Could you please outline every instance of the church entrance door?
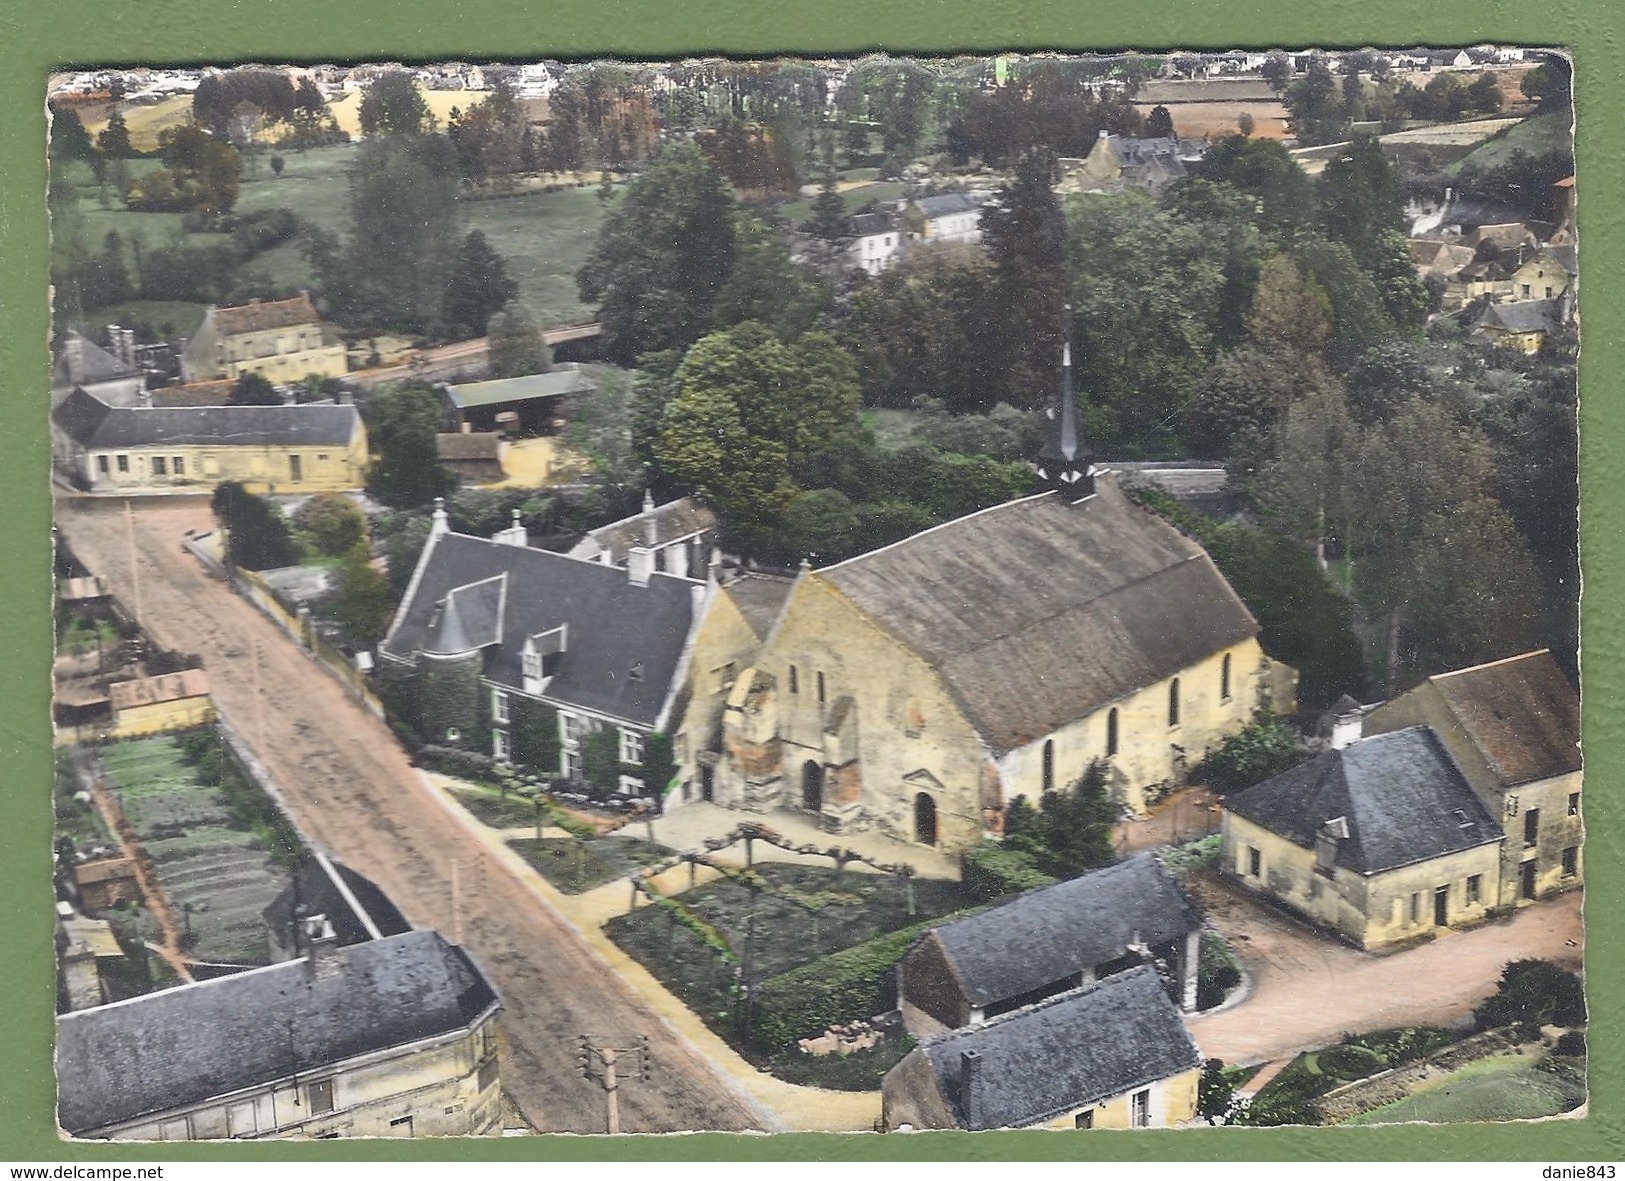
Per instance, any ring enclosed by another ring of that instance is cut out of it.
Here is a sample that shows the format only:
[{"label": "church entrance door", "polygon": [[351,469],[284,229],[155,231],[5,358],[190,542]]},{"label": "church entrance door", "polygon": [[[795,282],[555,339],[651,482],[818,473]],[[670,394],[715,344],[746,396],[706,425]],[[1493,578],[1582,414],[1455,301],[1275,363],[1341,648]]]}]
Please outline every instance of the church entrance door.
[{"label": "church entrance door", "polygon": [[915,803],[915,841],[927,845],[935,845],[938,839],[937,826],[937,811],[935,803],[931,796],[923,792],[916,795]]},{"label": "church entrance door", "polygon": [[809,760],[804,763],[802,771],[802,807],[809,812],[822,812],[823,766],[815,761]]}]

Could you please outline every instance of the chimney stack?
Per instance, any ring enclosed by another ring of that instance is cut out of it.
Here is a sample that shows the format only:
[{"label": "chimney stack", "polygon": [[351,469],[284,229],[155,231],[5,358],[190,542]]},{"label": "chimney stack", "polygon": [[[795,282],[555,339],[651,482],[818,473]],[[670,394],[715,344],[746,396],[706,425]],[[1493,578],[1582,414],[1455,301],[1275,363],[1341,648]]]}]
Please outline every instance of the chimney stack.
[{"label": "chimney stack", "polygon": [[445,501],[443,497],[436,497],[434,501],[435,508],[432,516],[431,531],[431,538],[449,532],[449,520],[445,510]]},{"label": "chimney stack", "polygon": [[642,530],[643,541],[646,546],[653,548],[658,544],[658,522],[655,516],[656,507],[651,491],[645,490],[642,503],[642,515],[644,519]]},{"label": "chimney stack", "polygon": [[1363,737],[1363,709],[1350,699],[1348,704],[1334,712],[1332,716],[1331,745],[1334,750],[1344,749]]},{"label": "chimney stack", "polygon": [[961,1051],[960,1094],[960,1105],[965,1121],[966,1130],[981,1130],[981,1104],[980,1053],[972,1048]]},{"label": "chimney stack", "polygon": [[301,931],[306,947],[305,959],[307,979],[314,981],[332,978],[342,973],[342,960],[339,954],[339,944],[337,936],[331,923],[324,914],[316,914],[304,918]]},{"label": "chimney stack", "polygon": [[521,522],[521,509],[515,508],[511,510],[511,523],[509,527],[496,533],[491,539],[494,543],[515,546],[522,548],[528,546],[528,531]]},{"label": "chimney stack", "polygon": [[645,546],[635,545],[629,550],[627,567],[629,580],[634,585],[647,586],[653,573],[655,555],[653,550]]}]

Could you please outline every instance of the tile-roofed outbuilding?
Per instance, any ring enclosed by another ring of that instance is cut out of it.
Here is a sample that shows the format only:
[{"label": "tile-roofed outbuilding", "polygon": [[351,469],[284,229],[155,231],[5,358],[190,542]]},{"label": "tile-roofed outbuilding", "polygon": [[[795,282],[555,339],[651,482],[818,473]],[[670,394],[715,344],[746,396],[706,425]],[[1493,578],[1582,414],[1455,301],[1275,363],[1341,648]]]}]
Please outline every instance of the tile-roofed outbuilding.
[{"label": "tile-roofed outbuilding", "polygon": [[362,425],[355,406],[321,405],[166,407],[110,407],[82,389],[76,389],[51,412],[54,422],[74,441],[88,449],[183,445],[246,446],[348,445]]},{"label": "tile-roofed outbuilding", "polygon": [[524,691],[522,656],[526,640],[562,628],[567,642],[543,694],[546,699],[642,725],[654,725],[664,708],[696,614],[695,593],[704,584],[655,571],[644,586],[633,581],[625,569],[537,549],[448,532],[431,539],[382,650],[386,655],[410,662],[419,651],[447,655],[485,649],[485,674],[492,682]]},{"label": "tile-roofed outbuilding", "polygon": [[58,1122],[67,1133],[78,1135],[139,1118],[471,1027],[499,1003],[493,988],[467,955],[430,929],[325,950],[331,961],[326,970],[313,971],[310,961],[298,960],[166,990],[57,1018]]},{"label": "tile-roofed outbuilding", "polygon": [[112,683],[108,687],[108,694],[114,709],[121,710],[208,695],[210,691],[207,674],[200,667],[167,674]]},{"label": "tile-roofed outbuilding", "polygon": [[1202,916],[1158,859],[1149,852],[1074,879],[1030,891],[998,907],[937,927],[924,937],[938,941],[970,1004],[981,1007],[1014,997],[1125,956],[1131,945],[1160,945],[1179,939],[1202,926]]},{"label": "tile-roofed outbuilding", "polygon": [[281,300],[257,300],[241,305],[212,308],[215,325],[220,333],[227,336],[321,322],[320,317],[307,292],[297,296]]},{"label": "tile-roofed outbuilding", "polygon": [[[1201,1056],[1154,968],[1144,966],[1110,977],[1091,988],[1065,993],[978,1026],[950,1033],[912,1052],[925,1055],[960,1127],[970,1131],[1029,1126],[1201,1067]],[[975,1084],[970,1095],[963,1085],[967,1051],[974,1053]]]},{"label": "tile-roofed outbuilding", "polygon": [[502,441],[500,434],[493,432],[459,432],[436,434],[437,457],[443,461],[483,461],[499,462],[501,457]]},{"label": "tile-roofed outbuilding", "polygon": [[1226,809],[1304,848],[1315,848],[1318,836],[1340,819],[1347,834],[1338,837],[1335,865],[1362,874],[1373,874],[1501,840],[1505,836],[1437,735],[1428,727],[1416,726],[1363,739],[1329,752],[1226,799]]},{"label": "tile-roofed outbuilding", "polygon": [[1498,661],[1429,678],[1428,684],[1439,694],[1467,736],[1507,787],[1581,770],[1579,698],[1547,649]]},{"label": "tile-roofed outbuilding", "polygon": [[1053,492],[1013,501],[938,526],[881,549],[814,573],[878,624],[894,634],[934,666],[988,746],[1000,753],[1015,749],[1130,693],[1163,681],[1213,654],[1257,635],[1258,624],[1200,546],[1128,500],[1110,476],[1103,476],[1093,496],[1070,505]]}]

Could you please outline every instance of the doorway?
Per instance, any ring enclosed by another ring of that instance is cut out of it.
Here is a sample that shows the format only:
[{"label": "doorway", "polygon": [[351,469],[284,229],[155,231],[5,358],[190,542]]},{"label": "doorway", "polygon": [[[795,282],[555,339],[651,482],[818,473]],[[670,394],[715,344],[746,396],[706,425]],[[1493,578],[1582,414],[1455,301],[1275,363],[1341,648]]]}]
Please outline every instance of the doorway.
[{"label": "doorway", "polygon": [[923,792],[917,794],[915,801],[914,838],[916,842],[927,845],[935,845],[938,839],[937,824],[937,811],[935,803],[931,796]]},{"label": "doorway", "polygon": [[291,482],[296,483],[302,482],[302,456],[295,454],[289,456]]},{"label": "doorway", "polygon": [[700,768],[701,782],[701,799],[705,802],[714,802],[714,784],[715,776],[714,767],[703,763]]},{"label": "doorway", "polygon": [[1521,863],[1520,870],[1520,897],[1525,900],[1536,900],[1536,861],[1532,859]]},{"label": "doorway", "polygon": [[824,771],[822,765],[815,761],[809,760],[804,763],[802,771],[802,806],[807,812],[822,812],[822,794]]},{"label": "doorway", "polygon": [[1434,898],[1434,925],[1442,927],[1448,925],[1448,911],[1449,889],[1448,885],[1436,887]]}]

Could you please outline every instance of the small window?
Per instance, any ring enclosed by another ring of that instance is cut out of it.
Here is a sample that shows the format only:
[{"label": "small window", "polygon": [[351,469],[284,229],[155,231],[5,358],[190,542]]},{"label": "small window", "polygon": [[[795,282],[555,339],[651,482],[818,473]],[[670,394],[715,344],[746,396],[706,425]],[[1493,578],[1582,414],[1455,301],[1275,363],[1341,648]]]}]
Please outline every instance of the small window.
[{"label": "small window", "polygon": [[175,476],[184,476],[186,471],[184,457],[180,456],[174,456],[172,462],[172,471]]},{"label": "small window", "polygon": [[1567,813],[1570,816],[1578,816],[1580,813],[1580,793],[1577,792],[1568,794]]},{"label": "small window", "polygon": [[582,734],[582,719],[577,715],[561,711],[559,715],[564,740],[569,743],[578,742]]},{"label": "small window", "polygon": [[1220,696],[1222,700],[1231,700],[1231,678],[1232,656],[1228,653],[1223,656],[1221,663],[1220,678]]},{"label": "small window", "polygon": [[1521,293],[1524,297],[1528,297],[1531,293],[1531,288],[1529,284],[1521,284]]},{"label": "small window", "polygon": [[543,673],[543,661],[540,653],[533,651],[527,651],[522,654],[522,675],[527,680],[541,680]]},{"label": "small window", "polygon": [[329,453],[318,453],[316,456],[316,461],[320,464],[325,464],[329,462]]},{"label": "small window", "polygon": [[1150,1101],[1151,1093],[1148,1088],[1134,1093],[1131,1097],[1131,1127],[1142,1128],[1150,1126]]},{"label": "small window", "polygon": [[826,691],[825,674],[821,671],[816,674],[817,699],[820,704],[825,703],[826,699]]},{"label": "small window", "polygon": [[1524,815],[1524,844],[1525,848],[1534,847],[1538,842],[1540,809],[1528,809]]},{"label": "small window", "polygon": [[507,731],[499,729],[492,730],[493,739],[492,750],[494,759],[500,762],[506,762],[510,759],[511,751],[510,737]]},{"label": "small window", "polygon": [[1106,752],[1107,757],[1115,756],[1118,752],[1119,746],[1119,711],[1114,708],[1109,711],[1107,721],[1107,729]]},{"label": "small window", "polygon": [[1545,298],[1552,298],[1555,290],[1550,286],[1545,286]]},{"label": "small window", "polygon": [[1170,683],[1169,690],[1168,719],[1168,726],[1173,727],[1180,725],[1180,687],[1179,678],[1175,677]]},{"label": "small window", "polygon": [[167,463],[165,457],[159,456],[153,456],[151,459],[151,473],[154,477],[167,475]]},{"label": "small window", "polygon": [[130,471],[129,458],[128,454],[120,454],[116,457],[118,473],[126,474]]},{"label": "small window", "polygon": [[1577,845],[1564,848],[1562,855],[1562,873],[1564,877],[1572,877],[1578,874],[1578,857],[1579,849]]},{"label": "small window", "polygon": [[1084,1130],[1093,1129],[1094,1113],[1092,1109],[1077,1113],[1075,1117],[1074,1124],[1075,1129]]},{"label": "small window", "polygon": [[1042,792],[1047,793],[1054,791],[1054,740],[1046,740],[1042,752]]},{"label": "small window", "polygon": [[324,1080],[309,1084],[308,1091],[309,1110],[311,1114],[321,1114],[334,1111],[334,1080]]},{"label": "small window", "polygon": [[1248,876],[1255,878],[1261,878],[1261,852],[1258,848],[1249,846],[1247,850],[1248,858]]},{"label": "small window", "polygon": [[1482,899],[1482,875],[1471,875],[1466,880],[1465,900],[1468,905],[1479,904]]},{"label": "small window", "polygon": [[644,740],[643,735],[635,731],[623,728],[620,732],[620,761],[624,763],[642,764],[644,756]]},{"label": "small window", "polygon": [[492,689],[492,716],[494,721],[505,725],[510,721],[509,696],[507,692],[497,689]]},{"label": "small window", "polygon": [[96,456],[96,465],[99,474],[103,476],[110,474],[110,466],[109,457],[104,454]]},{"label": "small window", "polygon": [[643,795],[645,787],[644,781],[640,778],[621,774],[618,781],[618,791],[621,795],[634,797]]},{"label": "small window", "polygon": [[1414,892],[1410,895],[1409,906],[1409,917],[1411,923],[1417,923],[1421,921],[1421,915],[1422,911],[1421,902],[1422,896],[1420,892]]},{"label": "small window", "polygon": [[798,671],[796,666],[792,664],[788,669],[788,690],[790,694],[795,695],[799,693],[798,682]]},{"label": "small window", "polygon": [[446,731],[446,738],[448,742],[456,742],[460,741],[461,737],[460,729],[457,727],[449,727]]}]

